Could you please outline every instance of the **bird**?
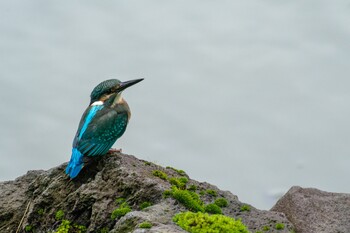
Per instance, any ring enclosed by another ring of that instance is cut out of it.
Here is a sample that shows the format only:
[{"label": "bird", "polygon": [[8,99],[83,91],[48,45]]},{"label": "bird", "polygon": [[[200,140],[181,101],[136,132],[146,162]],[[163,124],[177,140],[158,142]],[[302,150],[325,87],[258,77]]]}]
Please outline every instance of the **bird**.
[{"label": "bird", "polygon": [[143,80],[144,79],[136,79],[123,82],[117,79],[109,79],[98,84],[92,91],[90,95],[90,103],[82,116],[75,136],[73,141],[71,158],[65,170],[66,174],[72,179],[76,177],[82,169],[84,165],[84,156],[91,157],[95,157],[105,155],[113,145],[124,133],[128,124],[131,114],[130,109],[127,103],[121,96],[122,92],[127,88]]}]

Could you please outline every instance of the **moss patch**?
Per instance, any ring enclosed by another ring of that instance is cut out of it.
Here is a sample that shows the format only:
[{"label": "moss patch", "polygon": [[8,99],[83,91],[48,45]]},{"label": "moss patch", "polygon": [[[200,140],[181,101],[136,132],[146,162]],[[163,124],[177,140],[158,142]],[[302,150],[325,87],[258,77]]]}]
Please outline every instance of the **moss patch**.
[{"label": "moss patch", "polygon": [[217,206],[222,207],[227,207],[228,205],[228,201],[224,198],[219,198],[214,201],[214,202]]},{"label": "moss patch", "polygon": [[215,190],[209,189],[205,191],[207,192],[206,193],[211,196],[216,197],[217,197],[217,192]]},{"label": "moss patch", "polygon": [[71,222],[67,220],[63,220],[62,222],[55,233],[68,233],[70,228],[71,228],[70,223]]},{"label": "moss patch", "polygon": [[27,225],[26,227],[25,225],[25,232],[32,232],[33,231],[33,227],[31,225]]},{"label": "moss patch", "polygon": [[38,215],[42,216],[44,214],[45,210],[42,208],[41,208],[37,211]]},{"label": "moss patch", "polygon": [[242,212],[246,211],[250,211],[250,209],[251,209],[249,205],[243,204],[245,205],[242,205],[240,209]]},{"label": "moss patch", "polygon": [[283,223],[276,223],[275,228],[275,229],[279,230],[283,230],[285,226],[284,225]]},{"label": "moss patch", "polygon": [[79,233],[85,233],[87,230],[85,226],[76,224],[73,224],[73,227],[74,231],[72,232]]},{"label": "moss patch", "polygon": [[85,233],[87,230],[85,226],[76,224],[70,224],[72,223],[68,220],[62,220],[62,221],[60,225],[56,231],[53,233],[67,233],[71,232],[78,233]]},{"label": "moss patch", "polygon": [[58,221],[62,220],[64,216],[64,214],[63,210],[58,210],[55,215],[55,219]]},{"label": "moss patch", "polygon": [[172,193],[172,197],[181,203],[188,209],[195,212],[201,211],[202,212],[204,211],[203,204],[198,195],[198,194],[187,190],[183,190],[176,188],[178,187],[173,186]]},{"label": "moss patch", "polygon": [[209,204],[205,206],[205,212],[212,214],[222,214],[222,211],[220,207],[213,203],[211,204]]},{"label": "moss patch", "polygon": [[159,170],[154,170],[152,173],[153,175],[160,178],[164,180],[167,180],[168,176],[167,178],[167,174]]},{"label": "moss patch", "polygon": [[241,221],[222,215],[210,215],[206,213],[202,213],[200,212],[196,213],[190,212],[183,212],[185,213],[180,213],[174,216],[173,221],[183,229],[191,233],[215,232],[236,233],[249,233],[245,225],[241,223]]},{"label": "moss patch", "polygon": [[117,208],[112,212],[111,217],[113,220],[118,219],[122,217],[131,211],[131,209],[127,203],[125,202],[122,204],[121,204],[119,208]]},{"label": "moss patch", "polygon": [[140,209],[142,210],[148,207],[152,206],[152,203],[148,202],[144,202],[140,205]]},{"label": "moss patch", "polygon": [[139,225],[139,228],[148,229],[152,227],[152,223],[151,223],[147,221],[143,222]]},{"label": "moss patch", "polygon": [[186,184],[188,183],[188,179],[185,177],[181,177],[177,178],[170,178],[169,180],[170,184],[174,185],[179,188],[182,189],[186,189]]},{"label": "moss patch", "polygon": [[168,198],[172,196],[172,191],[170,190],[165,190],[163,193],[163,198]]}]

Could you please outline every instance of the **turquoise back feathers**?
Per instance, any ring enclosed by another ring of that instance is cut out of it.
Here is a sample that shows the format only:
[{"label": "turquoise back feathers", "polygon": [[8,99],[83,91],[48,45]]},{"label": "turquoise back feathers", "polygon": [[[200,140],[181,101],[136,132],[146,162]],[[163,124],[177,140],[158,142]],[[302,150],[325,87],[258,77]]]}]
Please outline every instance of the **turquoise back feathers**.
[{"label": "turquoise back feathers", "polygon": [[91,97],[90,104],[83,114],[76,134],[73,143],[72,153],[70,161],[66,168],[66,173],[72,178],[76,177],[84,166],[83,161],[83,157],[86,156],[94,157],[106,154],[116,141],[116,140],[122,136],[126,129],[130,116],[130,110],[128,105],[125,100],[121,97],[121,92],[130,86],[142,81],[141,79],[122,82],[116,79],[111,79],[101,83],[94,88],[90,96]]}]

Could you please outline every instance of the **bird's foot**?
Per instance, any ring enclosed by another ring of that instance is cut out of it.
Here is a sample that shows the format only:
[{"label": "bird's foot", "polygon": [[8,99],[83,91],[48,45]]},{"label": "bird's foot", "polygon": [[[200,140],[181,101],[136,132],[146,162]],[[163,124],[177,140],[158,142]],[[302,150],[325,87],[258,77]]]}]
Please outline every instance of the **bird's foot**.
[{"label": "bird's foot", "polygon": [[115,153],[113,152],[121,153],[122,151],[121,147],[120,149],[112,148],[107,152],[110,153]]}]

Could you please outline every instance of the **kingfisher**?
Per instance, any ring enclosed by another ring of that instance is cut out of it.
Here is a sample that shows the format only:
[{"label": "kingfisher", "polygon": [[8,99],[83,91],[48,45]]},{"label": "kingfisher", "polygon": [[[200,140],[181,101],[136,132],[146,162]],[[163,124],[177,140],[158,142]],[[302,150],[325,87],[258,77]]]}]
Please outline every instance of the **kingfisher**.
[{"label": "kingfisher", "polygon": [[122,82],[117,79],[109,79],[98,84],[91,93],[89,105],[83,114],[79,124],[77,132],[74,138],[71,158],[65,170],[67,175],[72,179],[76,177],[84,166],[83,156],[94,157],[101,156],[107,153],[116,141],[116,140],[122,136],[125,131],[131,115],[130,109],[126,101],[121,97],[121,93],[127,88],[143,80],[144,79],[138,79]]}]

